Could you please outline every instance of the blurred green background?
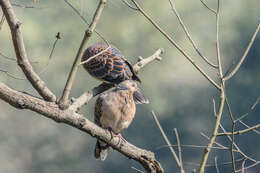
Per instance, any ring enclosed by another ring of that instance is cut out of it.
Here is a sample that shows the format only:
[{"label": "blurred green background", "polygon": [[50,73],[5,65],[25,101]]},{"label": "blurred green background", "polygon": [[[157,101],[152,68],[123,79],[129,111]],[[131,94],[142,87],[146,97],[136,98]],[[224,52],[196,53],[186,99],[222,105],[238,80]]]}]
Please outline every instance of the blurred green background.
[{"label": "blurred green background", "polygon": [[[151,116],[151,110],[154,110],[172,144],[176,144],[173,129],[177,127],[182,144],[206,145],[207,141],[200,133],[210,134],[214,125],[213,106],[213,98],[218,102],[219,98],[218,92],[160,33],[137,12],[130,9],[119,0],[109,0],[96,29],[110,42],[119,48],[132,63],[136,62],[138,56],[147,57],[160,47],[165,49],[162,62],[154,62],[145,67],[139,75],[143,82],[141,87],[151,103],[147,105],[138,105],[136,116],[130,127],[122,133],[127,140],[137,146],[153,151],[164,168],[166,172],[177,172],[176,164],[165,144]],[[31,111],[15,109],[4,102],[0,100],[0,173],[30,173],[34,172],[43,173],[52,172],[57,173],[86,172],[90,173],[137,172],[130,167],[142,168],[139,164],[112,150],[105,162],[95,160],[93,154],[94,145],[96,140],[88,135],[66,125],[56,123]],[[38,8],[26,8],[14,7],[17,17],[22,23],[22,29],[26,48],[29,59],[39,63],[33,63],[33,67],[56,95],[60,97],[73,61],[87,26],[83,22],[64,1],[42,0],[36,4],[31,0],[15,0],[11,2],[29,6],[33,5]],[[221,55],[223,59],[224,73],[233,67],[242,55],[260,19],[260,0],[230,0],[221,2],[221,18],[220,25]],[[260,37],[258,36],[245,62],[238,73],[227,83],[227,92],[235,118],[249,111],[250,107],[260,95],[260,48]],[[215,16],[208,11],[199,1],[183,1],[177,0],[177,8],[193,38],[204,55],[208,57],[212,62],[216,62],[215,39]],[[146,10],[186,51],[199,64],[217,81],[216,70],[208,67],[194,51],[183,32],[167,1],[139,1]],[[236,141],[241,150],[256,160],[260,160],[260,138],[255,132],[236,136]],[[76,97],[100,83],[88,75],[81,67],[72,89],[71,96]],[[231,172],[231,164],[222,164],[231,161],[229,151],[212,150],[206,172],[216,172],[213,159],[217,155],[220,172]],[[184,166],[188,173],[197,168],[204,150],[197,148],[184,148],[183,153]],[[10,57],[15,58],[9,30],[6,22],[0,32],[0,53]],[[97,5],[98,1],[94,0],[72,0],[70,1],[89,22]],[[12,79],[1,72],[0,80],[15,89],[28,92],[37,95],[28,81]],[[16,63],[5,59],[0,55],[0,70],[6,70],[18,77],[24,77]],[[260,104],[243,121],[249,125],[259,124]],[[93,100],[80,111],[89,119],[93,120]],[[57,42],[50,64],[46,67],[53,43],[57,32],[61,33],[62,39]],[[227,130],[231,130],[231,122],[225,109],[222,122]],[[225,137],[221,137],[216,140],[227,147],[231,145]],[[98,36],[94,35],[88,45],[102,41]],[[260,172],[259,165],[247,171],[251,173]],[[216,7],[216,2],[210,1],[209,6]],[[240,154],[235,154],[236,159],[242,158]],[[245,128],[238,124],[237,129]],[[242,162],[237,163],[238,170]],[[253,163],[247,160],[247,166]]]}]

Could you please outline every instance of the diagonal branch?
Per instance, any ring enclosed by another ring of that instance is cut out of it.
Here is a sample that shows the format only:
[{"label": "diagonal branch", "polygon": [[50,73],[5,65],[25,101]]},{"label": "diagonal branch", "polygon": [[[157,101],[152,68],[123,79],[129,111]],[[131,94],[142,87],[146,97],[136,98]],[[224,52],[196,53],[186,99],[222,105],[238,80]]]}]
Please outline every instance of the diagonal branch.
[{"label": "diagonal branch", "polygon": [[158,31],[162,33],[165,38],[182,54],[205,78],[214,86],[218,89],[220,90],[221,89],[219,85],[209,76],[206,73],[201,67],[197,65],[195,61],[177,44],[160,26],[149,16],[135,0],[131,0],[135,5],[138,9],[141,14],[155,27]]},{"label": "diagonal branch", "polygon": [[1,0],[0,3],[6,19],[9,25],[12,34],[12,38],[18,64],[24,73],[27,78],[40,95],[46,100],[49,101],[56,101],[56,96],[49,90],[45,84],[41,79],[35,72],[32,67],[27,57],[22,34],[21,29],[21,24],[18,20],[12,7],[9,1],[10,0]]},{"label": "diagonal branch", "polygon": [[34,112],[38,113],[59,123],[63,123],[76,128],[82,131],[87,133],[93,137],[97,138],[106,142],[112,147],[127,157],[135,160],[141,164],[148,172],[155,173],[163,173],[163,169],[160,164],[155,158],[154,153],[137,147],[127,142],[118,145],[118,138],[111,138],[110,132],[96,125],[90,121],[82,115],[75,112],[69,109],[61,110],[57,104],[53,102],[47,102],[40,99],[14,90],[10,88],[4,84],[0,82],[0,98],[14,107],[20,109],[28,109]]},{"label": "diagonal branch", "polygon": [[160,131],[164,140],[167,144],[172,154],[172,155],[176,162],[178,167],[179,167],[181,173],[185,173],[183,169],[183,166],[178,157],[171,144],[169,140],[161,126],[160,123],[157,118],[154,112],[152,110],[152,115],[154,120],[156,123],[156,124]]},{"label": "diagonal branch", "polygon": [[171,6],[172,10],[175,14],[180,24],[184,31],[186,36],[187,36],[188,39],[191,43],[193,47],[199,56],[209,65],[214,68],[218,68],[218,65],[216,65],[211,62],[204,56],[203,55],[199,50],[195,43],[191,37],[191,36],[188,31],[181,18],[176,8],[174,0],[169,0],[169,2]]},{"label": "diagonal branch", "polygon": [[102,12],[107,1],[108,0],[100,0],[97,8],[93,17],[92,21],[89,26],[85,33],[82,41],[78,51],[72,67],[69,75],[61,98],[59,102],[60,107],[64,109],[68,107],[69,102],[68,98],[72,87],[73,82],[75,78],[83,52],[83,51],[86,47],[86,45],[95,29]]},{"label": "diagonal branch", "polygon": [[259,23],[249,43],[245,51],[240,60],[236,66],[233,70],[233,71],[228,74],[224,79],[224,80],[228,80],[234,76],[239,69],[242,64],[247,56],[249,51],[250,51],[250,49],[255,40],[255,39],[260,28],[260,23]]}]

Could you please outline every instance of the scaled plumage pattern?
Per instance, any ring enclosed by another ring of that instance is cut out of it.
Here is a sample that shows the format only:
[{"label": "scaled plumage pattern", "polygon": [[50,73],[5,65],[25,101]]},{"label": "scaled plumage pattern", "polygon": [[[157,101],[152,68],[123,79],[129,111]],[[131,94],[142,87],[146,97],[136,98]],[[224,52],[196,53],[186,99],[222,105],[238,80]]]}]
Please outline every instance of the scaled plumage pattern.
[{"label": "scaled plumage pattern", "polygon": [[[134,117],[136,110],[135,103],[133,97],[133,93],[138,90],[137,84],[131,80],[126,80],[118,85],[112,90],[104,93],[100,95],[96,101],[95,105],[95,109],[94,118],[95,123],[101,127],[111,130],[111,134],[120,134],[120,131],[129,126]],[[106,143],[98,140],[95,149],[94,154],[96,158],[101,160],[105,160],[107,156],[109,148],[109,145]]]},{"label": "scaled plumage pattern", "polygon": [[[140,82],[142,81],[139,78],[135,73],[131,64],[130,63],[121,53],[115,46],[111,45],[110,46],[108,50],[107,51],[108,45],[103,43],[97,43],[87,48],[84,53],[81,61],[83,62],[96,55],[102,51],[106,50],[106,51],[83,64],[84,67],[89,74],[95,78],[102,81],[107,83],[118,84],[126,80],[132,80]],[[136,103],[139,104],[145,103],[149,103],[149,102],[144,96],[140,90],[137,90],[134,94],[134,98]]]},{"label": "scaled plumage pattern", "polygon": [[[88,62],[83,65],[85,69],[89,72],[89,74],[98,79],[106,82],[113,83],[117,84],[125,80],[135,80],[141,82],[141,81],[134,72],[132,67],[128,60],[127,60],[115,46],[111,45],[109,49],[103,53],[97,56]],[[82,61],[84,61],[100,52],[105,50],[108,46],[107,44],[101,43],[96,43],[86,49],[82,58]]]}]

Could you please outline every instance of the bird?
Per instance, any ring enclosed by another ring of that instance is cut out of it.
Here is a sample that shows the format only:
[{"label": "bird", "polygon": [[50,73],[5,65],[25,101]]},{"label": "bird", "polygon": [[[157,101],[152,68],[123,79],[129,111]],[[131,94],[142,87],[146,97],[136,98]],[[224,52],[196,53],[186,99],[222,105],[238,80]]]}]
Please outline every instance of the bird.
[{"label": "bird", "polygon": [[[83,64],[84,69],[93,77],[103,82],[117,85],[118,84],[126,80],[132,80],[137,81],[141,83],[140,79],[134,71],[132,66],[130,62],[124,57],[118,48],[117,49],[114,45],[110,45],[103,43],[95,43],[87,48],[84,52],[81,61]],[[137,105],[138,104],[145,104],[149,103],[148,99],[142,93],[139,88],[134,94],[134,99]]]},{"label": "bird", "polygon": [[[111,90],[100,94],[95,103],[94,120],[95,124],[103,128],[108,129],[111,133],[112,139],[115,135],[119,137],[119,142],[121,138],[124,142],[125,141],[121,135],[120,132],[124,129],[128,127],[132,121],[135,115],[136,110],[136,106],[133,98],[133,94],[138,88],[136,83],[132,80],[125,80],[119,84]],[[104,161],[108,154],[109,149],[109,145],[101,140],[97,140],[95,148],[94,153],[95,158]]]}]

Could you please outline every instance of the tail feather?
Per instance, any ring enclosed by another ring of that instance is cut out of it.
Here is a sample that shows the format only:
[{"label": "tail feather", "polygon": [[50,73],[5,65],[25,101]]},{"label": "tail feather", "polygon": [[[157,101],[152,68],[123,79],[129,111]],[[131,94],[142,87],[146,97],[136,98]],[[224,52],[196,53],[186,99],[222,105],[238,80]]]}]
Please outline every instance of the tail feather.
[{"label": "tail feather", "polygon": [[149,101],[144,95],[139,88],[137,91],[135,91],[133,95],[135,103],[138,104],[148,104],[149,102]]},{"label": "tail feather", "polygon": [[97,140],[96,147],[95,145],[94,155],[96,159],[101,159],[99,160],[104,161],[106,158],[108,154],[109,150],[109,146],[108,144],[101,141]]}]

